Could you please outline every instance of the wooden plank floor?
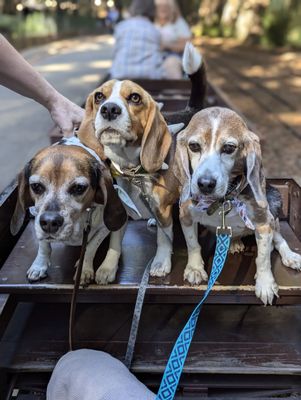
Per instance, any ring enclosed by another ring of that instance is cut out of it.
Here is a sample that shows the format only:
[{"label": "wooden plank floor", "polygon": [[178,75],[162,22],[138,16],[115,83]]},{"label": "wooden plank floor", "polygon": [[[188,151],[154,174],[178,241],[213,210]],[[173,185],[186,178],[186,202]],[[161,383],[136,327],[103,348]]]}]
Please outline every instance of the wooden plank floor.
[{"label": "wooden plank floor", "polygon": [[[53,244],[52,265],[49,269],[48,277],[40,282],[30,284],[26,278],[26,272],[36,256],[37,248],[33,223],[31,220],[0,272],[0,292],[21,294],[27,296],[54,294],[53,301],[59,301],[59,294],[70,294],[73,287],[74,266],[79,254],[79,248],[65,246],[61,244]],[[93,284],[80,290],[80,294],[84,295],[86,301],[103,302],[103,296],[108,296],[107,301],[114,302],[119,301],[119,295],[132,295],[131,303],[137,292],[144,269],[148,262],[155,253],[156,243],[156,228],[148,229],[145,221],[131,221],[128,226],[123,243],[123,249],[122,258],[116,281],[112,284],[101,286]],[[225,266],[208,302],[243,303],[261,304],[254,294],[254,283],[256,248],[254,237],[244,238],[246,250],[242,254],[229,255]],[[175,224],[175,234],[172,272],[164,278],[150,278],[147,294],[147,301],[158,301],[169,302],[198,302],[201,294],[206,288],[206,283],[193,287],[183,280],[183,273],[187,258],[187,251],[179,224]],[[301,274],[283,266],[278,253],[274,252],[272,256],[273,268],[276,280],[280,287],[280,298],[276,300],[276,304],[288,304],[301,302]],[[203,246],[203,254],[206,266],[211,266],[215,243],[215,236],[204,230],[200,234],[200,241]],[[290,244],[293,250],[301,252],[301,244],[286,221],[282,221],[282,231],[284,236]],[[101,246],[96,259],[95,266],[99,265],[107,247]]]},{"label": "wooden plank floor", "polygon": [[[272,307],[206,305],[202,310],[197,330],[184,369],[185,374],[199,374],[280,375],[301,375],[301,350],[300,343],[301,317],[300,306],[289,306],[280,308]],[[69,305],[37,304],[33,306],[29,305],[18,306],[15,316],[16,326],[12,324],[2,341],[0,347],[1,358],[0,367],[5,368],[12,372],[50,372],[59,357],[68,351],[68,321]],[[172,346],[181,328],[192,311],[192,305],[164,305],[146,304],[143,310],[134,359],[133,369],[134,373],[162,374]],[[92,348],[108,352],[118,358],[123,359],[128,338],[133,309],[133,305],[123,304],[108,305],[102,304],[80,304],[78,308],[75,327],[75,348]],[[23,326],[19,322],[27,313],[27,318]]]}]

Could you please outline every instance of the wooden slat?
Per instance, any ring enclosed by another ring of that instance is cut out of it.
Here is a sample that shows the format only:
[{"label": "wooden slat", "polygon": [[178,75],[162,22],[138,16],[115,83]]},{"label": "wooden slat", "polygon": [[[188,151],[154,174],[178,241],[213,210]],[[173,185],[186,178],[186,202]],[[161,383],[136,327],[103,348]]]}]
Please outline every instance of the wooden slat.
[{"label": "wooden slat", "polygon": [[[301,374],[301,353],[298,345],[301,326],[300,307],[274,308],[270,307],[224,306],[205,306],[202,311],[199,323],[183,373],[202,374],[223,374],[288,375]],[[16,351],[10,354],[9,363],[3,366],[14,372],[51,371],[58,358],[68,350],[67,335],[69,305],[48,305],[44,304],[35,306],[28,320],[25,331],[18,341],[8,338],[1,344],[0,351],[7,351],[15,346]],[[138,373],[158,374],[162,373],[174,341],[192,310],[191,306],[176,307],[172,305],[144,305],[133,366],[133,372]],[[79,305],[76,322],[76,348],[90,348],[103,350],[121,359],[124,355],[130,327],[132,306],[121,304],[117,305]],[[290,326],[289,332],[286,326]]]},{"label": "wooden slat", "polygon": [[[33,223],[31,222],[10,255],[0,272],[0,292],[5,293],[21,293],[29,296],[51,294],[70,294],[73,287],[74,266],[79,254],[79,248],[67,247],[61,244],[54,244],[52,256],[52,266],[49,270],[49,276],[40,282],[29,284],[26,278],[26,272],[36,256],[37,248]],[[146,228],[146,221],[129,222],[123,243],[123,251],[121,265],[119,269],[116,281],[112,284],[100,286],[94,284],[80,290],[80,294],[88,301],[89,297],[103,301],[102,296],[110,296],[110,301],[114,301],[114,293],[135,296],[145,267],[147,263],[155,253],[156,245],[156,230]],[[217,301],[235,303],[240,302],[260,304],[259,300],[254,297],[254,285],[256,246],[254,238],[250,237],[244,239],[247,248],[242,254],[230,255],[216,285],[213,289],[208,301]],[[167,302],[197,302],[201,294],[206,288],[206,283],[194,288],[183,281],[183,273],[187,259],[187,252],[182,233],[179,226],[175,223],[175,234],[173,264],[172,272],[164,278],[150,278],[147,301],[157,301],[156,296],[161,296]],[[276,300],[276,304],[290,304],[299,300],[295,299],[301,296],[301,274],[283,266],[278,253],[274,252],[272,256],[273,271],[280,288],[280,298]],[[200,235],[200,242],[203,246],[203,257],[207,266],[211,266],[215,243],[215,235],[202,231]],[[282,222],[282,231],[292,249],[301,252],[301,244],[289,226],[287,222]],[[107,249],[103,245],[97,255],[95,265],[99,266]]]}]

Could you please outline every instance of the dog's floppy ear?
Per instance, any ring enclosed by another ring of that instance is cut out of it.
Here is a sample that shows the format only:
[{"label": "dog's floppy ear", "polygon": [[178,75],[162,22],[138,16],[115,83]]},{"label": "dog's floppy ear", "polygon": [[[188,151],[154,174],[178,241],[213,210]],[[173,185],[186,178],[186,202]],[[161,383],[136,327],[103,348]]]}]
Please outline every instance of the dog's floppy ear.
[{"label": "dog's floppy ear", "polygon": [[147,120],[146,125],[142,139],[140,158],[142,167],[148,172],[151,173],[155,172],[161,169],[163,163],[168,153],[172,140],[172,138],[167,126],[167,125],[154,100],[151,100],[150,109]]},{"label": "dog's floppy ear", "polygon": [[104,217],[104,223],[110,231],[116,231],[120,229],[126,222],[127,218],[127,213],[113,185],[112,178],[109,171],[105,166],[101,166],[98,170],[98,186],[96,190],[95,197],[95,202],[101,204],[105,204],[103,219]]},{"label": "dog's floppy ear", "polygon": [[10,229],[12,235],[16,235],[20,230],[24,222],[25,217],[26,213],[26,209],[32,205],[33,205],[33,201],[30,194],[29,187],[29,179],[31,167],[31,161],[25,167],[19,174],[18,179],[18,193],[17,202],[15,208],[14,213],[11,220]]},{"label": "dog's floppy ear", "polygon": [[182,186],[181,197],[181,203],[186,202],[190,197],[190,191],[191,179],[189,157],[187,148],[186,137],[186,130],[182,130],[178,135],[177,140],[176,155],[180,161],[178,164],[180,168],[177,172],[177,176],[180,181]]},{"label": "dog's floppy ear", "polygon": [[102,160],[106,159],[103,148],[97,139],[95,134],[94,121],[95,116],[94,113],[94,93],[91,93],[88,97],[86,102],[85,109],[85,114],[78,131],[77,135],[81,142],[86,146],[94,150],[99,156]]},{"label": "dog's floppy ear", "polygon": [[246,162],[245,161],[246,171],[246,177],[249,184],[253,193],[255,199],[258,205],[264,209],[267,205],[267,201],[265,191],[265,180],[262,167],[262,160],[260,144],[259,137],[251,131],[248,131],[244,145],[244,149],[243,150]]}]

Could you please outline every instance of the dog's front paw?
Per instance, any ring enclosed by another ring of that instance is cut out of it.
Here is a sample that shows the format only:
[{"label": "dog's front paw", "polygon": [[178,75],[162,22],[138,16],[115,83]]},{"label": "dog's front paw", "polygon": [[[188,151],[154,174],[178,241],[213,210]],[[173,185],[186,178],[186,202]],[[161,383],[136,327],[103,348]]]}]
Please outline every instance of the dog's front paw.
[{"label": "dog's front paw", "polygon": [[95,278],[96,283],[100,285],[104,285],[113,282],[115,279],[118,268],[118,264],[116,265],[108,265],[103,263],[98,269],[96,273]]},{"label": "dog's front paw", "polygon": [[156,256],[153,261],[151,267],[150,271],[150,275],[154,277],[163,277],[170,273],[171,269],[171,259],[169,255],[169,257],[165,257],[163,258],[159,256]]},{"label": "dog's front paw", "polygon": [[31,267],[27,270],[27,277],[30,282],[38,281],[39,280],[44,278],[47,277],[47,270],[50,265],[51,264],[41,264],[33,263]]},{"label": "dog's front paw", "polygon": [[272,303],[274,296],[279,297],[278,294],[278,286],[271,272],[263,272],[261,273],[256,275],[255,293],[258,298],[261,299],[264,304],[267,305],[267,304],[272,305]]},{"label": "dog's front paw", "polygon": [[[94,281],[94,277],[95,275],[93,267],[93,264],[87,263],[84,262],[81,274],[80,283],[80,285],[85,286],[89,284]],[[79,260],[78,260],[75,265],[75,268],[78,268]],[[76,275],[76,274],[75,272],[74,279],[75,281]]]},{"label": "dog's front paw", "polygon": [[301,270],[301,255],[290,250],[289,251],[288,250],[284,256],[283,254],[282,260],[283,264],[288,267],[296,270],[299,271]]},{"label": "dog's front paw", "polygon": [[184,280],[186,280],[192,285],[199,285],[202,281],[206,281],[208,280],[208,276],[204,268],[203,264],[198,265],[190,265],[188,264],[185,269],[184,272]]},{"label": "dog's front paw", "polygon": [[148,219],[147,223],[147,227],[155,227],[157,226],[157,222],[155,218],[152,218]]},{"label": "dog's front paw", "polygon": [[240,253],[244,251],[245,247],[243,242],[239,239],[235,240],[233,240],[230,246],[229,251],[230,254]]},{"label": "dog's front paw", "polygon": [[92,268],[83,268],[81,275],[80,281],[80,285],[86,286],[87,285],[94,281],[94,275],[95,277],[94,269]]},{"label": "dog's front paw", "polygon": [[118,268],[119,259],[120,257],[120,253],[112,249],[109,249],[105,259],[96,272],[95,279],[96,283],[100,285],[105,285],[105,284],[113,282],[115,279]]}]

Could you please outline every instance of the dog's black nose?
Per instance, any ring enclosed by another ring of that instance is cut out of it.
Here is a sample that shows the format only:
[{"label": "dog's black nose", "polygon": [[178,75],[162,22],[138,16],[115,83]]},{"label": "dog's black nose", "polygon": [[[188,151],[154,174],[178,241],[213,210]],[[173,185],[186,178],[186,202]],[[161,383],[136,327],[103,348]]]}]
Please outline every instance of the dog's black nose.
[{"label": "dog's black nose", "polygon": [[63,225],[64,219],[63,217],[56,212],[50,211],[48,211],[43,213],[40,217],[40,225],[43,231],[47,233],[52,234],[56,233],[61,226]]},{"label": "dog's black nose", "polygon": [[120,107],[117,104],[109,102],[107,103],[105,103],[101,108],[101,112],[100,110],[102,117],[106,120],[110,120],[108,121],[115,120],[120,114],[121,116],[122,111]]},{"label": "dog's black nose", "polygon": [[215,179],[211,177],[202,177],[198,179],[198,184],[200,191],[204,194],[211,194],[216,186],[216,179]]}]

